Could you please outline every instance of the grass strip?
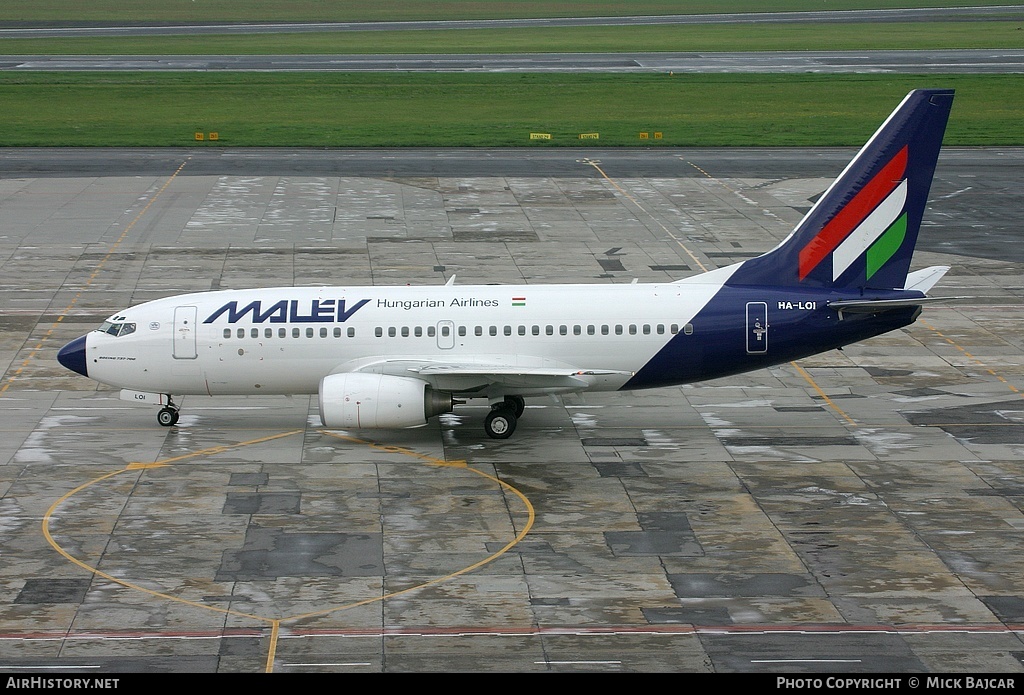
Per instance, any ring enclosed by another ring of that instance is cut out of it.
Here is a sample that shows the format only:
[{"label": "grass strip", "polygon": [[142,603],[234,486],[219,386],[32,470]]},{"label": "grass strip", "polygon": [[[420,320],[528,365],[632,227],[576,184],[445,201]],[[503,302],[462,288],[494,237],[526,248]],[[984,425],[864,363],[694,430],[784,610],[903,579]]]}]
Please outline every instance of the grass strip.
[{"label": "grass strip", "polygon": [[827,24],[768,24],[621,26],[470,30],[366,31],[232,35],[213,34],[141,37],[68,37],[57,39],[0,39],[0,55],[56,54],[61,55],[232,55],[469,53],[632,52],[847,50],[891,50],[1024,48],[1024,17],[1013,21],[847,23]]},{"label": "grass strip", "polygon": [[[873,76],[869,75],[716,75],[609,74],[219,73],[0,73],[0,146],[247,146],[379,147],[400,146],[468,147],[535,146],[859,146],[910,89],[924,87],[955,88],[958,93],[945,142],[951,145],[1024,145],[1024,75]],[[545,134],[551,139],[531,139],[531,134]]]},{"label": "grass strip", "polygon": [[92,0],[82,3],[70,3],[66,0],[34,0],[0,4],[0,24],[93,23],[107,25],[133,23],[306,22],[400,21],[450,19],[497,19],[543,17],[607,16],[768,12],[820,10],[839,10],[885,8],[984,6],[996,4],[988,0],[829,0],[827,7],[809,7],[808,0],[730,0],[727,6],[719,0],[596,0],[505,0],[501,2],[480,0],[391,0],[381,3],[369,3],[362,0],[181,0]]}]

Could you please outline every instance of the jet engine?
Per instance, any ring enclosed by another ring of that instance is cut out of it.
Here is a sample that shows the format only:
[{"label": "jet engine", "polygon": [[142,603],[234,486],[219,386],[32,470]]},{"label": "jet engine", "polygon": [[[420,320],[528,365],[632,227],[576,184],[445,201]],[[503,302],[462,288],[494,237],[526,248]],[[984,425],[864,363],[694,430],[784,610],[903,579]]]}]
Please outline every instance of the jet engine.
[{"label": "jet engine", "polygon": [[404,428],[422,426],[432,416],[452,411],[454,402],[451,392],[433,390],[430,385],[419,379],[368,373],[341,373],[330,375],[321,380],[319,391],[319,413],[323,426],[333,428]]}]

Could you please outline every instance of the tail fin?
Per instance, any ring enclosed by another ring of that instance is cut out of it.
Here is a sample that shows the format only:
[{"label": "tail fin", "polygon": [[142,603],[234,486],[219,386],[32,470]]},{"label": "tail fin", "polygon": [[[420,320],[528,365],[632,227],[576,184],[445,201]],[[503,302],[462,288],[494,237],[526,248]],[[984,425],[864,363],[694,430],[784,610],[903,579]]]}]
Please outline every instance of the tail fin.
[{"label": "tail fin", "polygon": [[917,90],[910,92],[785,240],[768,254],[744,262],[728,280],[728,285],[775,285],[853,290],[904,288],[954,94],[953,90]]}]

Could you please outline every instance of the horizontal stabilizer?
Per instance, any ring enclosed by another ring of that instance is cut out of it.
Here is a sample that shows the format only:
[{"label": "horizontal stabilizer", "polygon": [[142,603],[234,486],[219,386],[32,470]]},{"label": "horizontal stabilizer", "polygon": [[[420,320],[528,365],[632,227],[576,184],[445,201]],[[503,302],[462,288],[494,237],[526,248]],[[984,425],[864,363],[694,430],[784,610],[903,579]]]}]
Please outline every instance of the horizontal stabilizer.
[{"label": "horizontal stabilizer", "polygon": [[908,274],[904,289],[926,293],[950,270],[950,266],[934,266],[917,271]]},{"label": "horizontal stabilizer", "polygon": [[838,310],[841,320],[844,312],[855,313],[876,313],[887,310],[911,307],[920,307],[926,304],[968,298],[964,297],[950,296],[952,297],[914,297],[894,299],[884,299],[842,300],[832,301],[827,304],[830,308]]},{"label": "horizontal stabilizer", "polygon": [[888,309],[921,306],[928,303],[958,299],[961,297],[916,297],[918,298],[896,299],[862,300],[842,300],[829,302],[828,306],[837,310],[859,313],[870,313]]},{"label": "horizontal stabilizer", "polygon": [[[928,303],[969,298],[960,296],[940,297],[922,297],[839,300],[829,302],[828,306],[839,311],[841,316],[842,312],[860,313],[873,313],[890,309],[921,306]],[[919,292],[923,294],[930,290],[949,270],[951,266],[933,266],[907,274],[905,291]]]}]

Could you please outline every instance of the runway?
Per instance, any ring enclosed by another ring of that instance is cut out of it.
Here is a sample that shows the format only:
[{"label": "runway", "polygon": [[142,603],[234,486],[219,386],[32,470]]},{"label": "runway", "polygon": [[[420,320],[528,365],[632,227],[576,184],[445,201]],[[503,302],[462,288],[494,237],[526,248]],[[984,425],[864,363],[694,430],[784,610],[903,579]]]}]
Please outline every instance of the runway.
[{"label": "runway", "polygon": [[944,50],[782,51],[734,52],[575,53],[439,54],[177,55],[0,55],[0,71],[151,71],[318,72],[474,72],[585,73],[729,73],[784,74],[816,73],[833,74],[1015,74],[1024,72],[1024,51],[1009,49],[952,49]]},{"label": "runway", "polygon": [[126,401],[57,365],[56,349],[127,305],[184,291],[269,285],[500,283],[668,281],[765,252],[780,241],[844,166],[853,150],[40,150],[0,150],[0,465],[0,548],[4,559],[0,671],[22,673],[577,672],[1015,674],[1024,672],[1024,568],[1019,550],[1024,526],[1024,347],[1019,218],[1023,149],[954,148],[942,154],[914,267],[948,263],[953,268],[932,294],[971,298],[929,307],[914,326],[864,344],[740,377],[663,390],[531,401],[512,440],[492,441],[481,432],[482,408],[463,407],[422,429],[367,433],[323,430],[310,398],[185,398],[178,427],[158,427],[153,409]]},{"label": "runway", "polygon": [[970,21],[1012,20],[1024,14],[1024,4],[972,7],[898,8],[885,9],[695,14],[632,16],[578,17],[403,21],[246,23],[192,23],[185,25],[134,25],[100,26],[88,22],[70,23],[65,26],[33,26],[26,23],[20,26],[0,27],[0,38],[102,36],[146,36],[196,34],[234,34],[333,33],[359,31],[395,31],[507,29],[514,28],[537,29],[565,27],[736,24],[790,24]]},{"label": "runway", "polygon": [[[370,71],[447,72],[659,73],[870,74],[1010,74],[1024,72],[1024,51],[1009,49],[954,49],[946,50],[776,51],[605,53],[421,54],[197,55],[0,55],[0,71],[309,71],[365,72]],[[903,9],[743,13],[679,15],[375,22],[225,23],[176,25],[62,26],[0,26],[0,38],[109,37],[236,35],[295,33],[321,33],[519,29],[543,29],[559,27],[754,24],[810,24],[1019,20],[1024,14],[1024,4],[981,7],[919,8]]]}]

